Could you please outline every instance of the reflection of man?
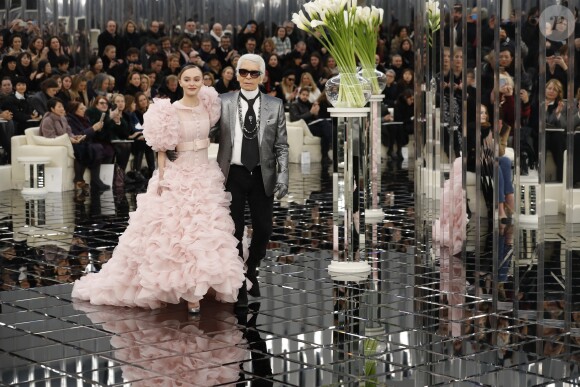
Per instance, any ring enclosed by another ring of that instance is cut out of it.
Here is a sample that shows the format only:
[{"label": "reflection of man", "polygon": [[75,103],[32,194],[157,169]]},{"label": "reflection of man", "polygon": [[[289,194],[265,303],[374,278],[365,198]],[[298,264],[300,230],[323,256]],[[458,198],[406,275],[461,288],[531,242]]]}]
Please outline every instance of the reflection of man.
[{"label": "reflection of man", "polygon": [[[219,138],[219,148],[217,159],[226,179],[226,190],[233,194],[230,209],[235,225],[235,235],[239,241],[240,256],[242,256],[241,242],[245,226],[244,213],[246,202],[249,207],[253,232],[249,250],[247,278],[252,282],[252,289],[248,292],[253,296],[260,296],[256,274],[256,270],[265,254],[272,230],[273,194],[277,193],[278,200],[286,195],[288,190],[288,149],[284,106],[280,99],[261,93],[258,88],[265,74],[265,63],[261,56],[247,53],[240,58],[237,67],[237,77],[242,90],[221,95],[222,101],[222,112],[219,126],[213,134]],[[238,306],[243,307],[247,306],[246,288],[244,284],[238,299]]]}]

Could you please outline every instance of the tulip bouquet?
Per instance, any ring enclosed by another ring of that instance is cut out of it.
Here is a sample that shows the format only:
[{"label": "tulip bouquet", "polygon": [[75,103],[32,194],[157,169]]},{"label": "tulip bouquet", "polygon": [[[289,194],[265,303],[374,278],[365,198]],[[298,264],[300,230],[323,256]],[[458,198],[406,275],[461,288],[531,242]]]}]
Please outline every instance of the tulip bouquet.
[{"label": "tulip bouquet", "polygon": [[372,93],[376,95],[382,93],[375,71],[376,66],[375,59],[379,28],[383,20],[383,10],[375,7],[356,7],[355,18],[355,40],[354,44],[356,54],[361,64],[363,77],[371,81]]},{"label": "tulip bouquet", "polygon": [[440,10],[440,6],[439,1],[429,0],[427,2],[427,39],[429,47],[432,46],[435,33],[440,29],[441,19]]},{"label": "tulip bouquet", "polygon": [[356,0],[313,0],[303,5],[304,10],[293,14],[292,20],[298,28],[311,34],[326,48],[336,61],[340,72],[340,85],[338,99],[335,107],[362,107],[367,103],[357,70],[355,52],[355,33],[356,27],[355,23],[356,13]]}]

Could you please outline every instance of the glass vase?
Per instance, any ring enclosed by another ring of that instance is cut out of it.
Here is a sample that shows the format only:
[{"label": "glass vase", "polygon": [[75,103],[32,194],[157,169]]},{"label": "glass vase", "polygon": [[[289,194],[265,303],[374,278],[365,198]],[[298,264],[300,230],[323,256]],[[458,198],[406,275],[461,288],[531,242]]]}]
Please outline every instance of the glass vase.
[{"label": "glass vase", "polygon": [[361,76],[369,81],[371,85],[372,95],[380,95],[383,91],[386,86],[387,81],[386,74],[380,71],[373,67],[368,68],[364,67],[358,72]]},{"label": "glass vase", "polygon": [[361,108],[365,106],[369,99],[372,93],[371,85],[369,81],[356,72],[339,72],[339,74],[329,79],[325,85],[325,93],[330,103],[337,108]]}]

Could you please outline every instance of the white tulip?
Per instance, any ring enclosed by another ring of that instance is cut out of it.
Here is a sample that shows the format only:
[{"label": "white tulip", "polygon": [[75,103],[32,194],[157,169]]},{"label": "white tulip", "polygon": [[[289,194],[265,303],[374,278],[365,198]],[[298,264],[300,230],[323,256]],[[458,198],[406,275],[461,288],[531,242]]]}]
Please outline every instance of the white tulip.
[{"label": "white tulip", "polygon": [[309,31],[310,22],[309,21],[304,14],[302,10],[300,10],[299,13],[294,13],[292,17],[292,22],[300,29],[305,31]]},{"label": "white tulip", "polygon": [[312,30],[313,29],[315,29],[320,26],[326,26],[326,23],[322,21],[318,20],[313,20],[311,23]]},{"label": "white tulip", "polygon": [[427,12],[434,16],[440,14],[439,3],[439,1],[429,0],[427,2]]},{"label": "white tulip", "polygon": [[311,2],[304,4],[304,8],[307,14],[309,15],[310,19],[314,19],[318,18],[318,5],[314,2]]},{"label": "white tulip", "polygon": [[382,24],[383,18],[384,9],[375,8],[377,7],[373,6],[370,8],[372,9],[371,13],[374,20],[376,20],[376,22],[378,25]]}]

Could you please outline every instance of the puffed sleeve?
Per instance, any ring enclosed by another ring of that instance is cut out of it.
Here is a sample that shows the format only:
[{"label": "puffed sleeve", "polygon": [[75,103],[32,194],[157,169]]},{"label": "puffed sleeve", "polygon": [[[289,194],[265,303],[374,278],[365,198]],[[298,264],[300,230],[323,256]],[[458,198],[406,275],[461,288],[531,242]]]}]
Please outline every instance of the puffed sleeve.
[{"label": "puffed sleeve", "polygon": [[159,99],[155,98],[144,115],[143,134],[147,143],[153,150],[158,151],[174,150],[178,142],[178,121],[177,114],[169,99]]},{"label": "puffed sleeve", "polygon": [[212,87],[203,86],[200,90],[198,96],[201,100],[205,108],[209,115],[210,121],[210,127],[212,127],[219,121],[221,113],[221,101],[218,94],[216,90]]}]

